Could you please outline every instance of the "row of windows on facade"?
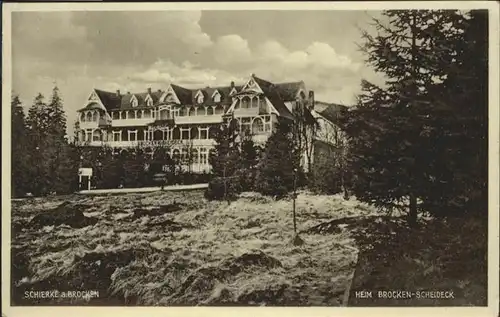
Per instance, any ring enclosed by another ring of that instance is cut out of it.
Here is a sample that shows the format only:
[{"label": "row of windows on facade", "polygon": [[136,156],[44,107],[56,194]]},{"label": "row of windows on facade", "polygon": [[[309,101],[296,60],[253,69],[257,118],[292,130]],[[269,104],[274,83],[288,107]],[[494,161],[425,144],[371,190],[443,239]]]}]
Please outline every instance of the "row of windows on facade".
[{"label": "row of windows on facade", "polygon": [[[156,118],[157,114],[159,119],[169,119],[175,116],[183,117],[184,116],[200,116],[220,115],[224,114],[227,109],[221,105],[213,106],[198,107],[196,106],[188,107],[183,107],[179,109],[165,110],[154,110],[150,109],[127,111],[112,111],[112,120],[129,119],[141,119]],[[264,99],[258,99],[258,102],[252,102],[252,99],[245,97],[240,101],[238,100],[234,109],[248,109],[261,107],[265,107],[266,103]],[[97,122],[99,118],[97,110],[80,115],[80,121],[85,122]]]},{"label": "row of windows on facade", "polygon": [[[210,139],[214,138],[214,134],[209,127],[192,127],[190,128],[168,128],[154,131],[150,130],[141,130],[144,141],[153,140],[179,140],[202,139]],[[267,133],[271,131],[271,116],[263,116],[261,117],[246,117],[234,119],[238,127],[240,132],[249,132],[256,134]],[[80,141],[102,141],[103,139],[101,130],[87,130],[85,133],[85,140]],[[127,133],[127,141],[139,141],[138,134],[138,130],[129,130]],[[123,141],[122,135],[123,131],[112,131],[113,141]]]}]

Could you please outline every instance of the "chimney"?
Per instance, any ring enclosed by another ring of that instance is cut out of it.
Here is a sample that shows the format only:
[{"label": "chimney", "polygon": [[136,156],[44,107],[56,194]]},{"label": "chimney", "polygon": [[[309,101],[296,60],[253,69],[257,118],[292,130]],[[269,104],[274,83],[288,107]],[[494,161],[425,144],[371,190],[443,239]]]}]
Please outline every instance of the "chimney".
[{"label": "chimney", "polygon": [[235,85],[234,80],[233,82],[232,80],[230,85],[232,89],[233,87],[234,89]]},{"label": "chimney", "polygon": [[130,93],[128,90],[127,94],[129,95]]},{"label": "chimney", "polygon": [[158,89],[158,93],[161,93],[161,89]]},{"label": "chimney", "polygon": [[120,95],[121,97],[120,90],[116,90],[116,93],[119,98]]},{"label": "chimney", "polygon": [[309,108],[310,110],[314,110],[315,101],[314,96],[314,91],[310,90],[312,91],[309,91]]},{"label": "chimney", "polygon": [[148,94],[151,94],[151,88],[149,86],[148,90]]}]

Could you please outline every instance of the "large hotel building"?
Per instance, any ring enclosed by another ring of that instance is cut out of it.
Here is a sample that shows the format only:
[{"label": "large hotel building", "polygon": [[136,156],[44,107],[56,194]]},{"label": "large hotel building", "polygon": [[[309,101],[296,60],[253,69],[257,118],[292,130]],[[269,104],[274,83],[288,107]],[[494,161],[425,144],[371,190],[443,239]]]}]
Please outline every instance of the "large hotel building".
[{"label": "large hotel building", "polygon": [[126,151],[139,146],[151,155],[158,146],[165,145],[169,148],[171,157],[184,157],[189,149],[192,156],[191,172],[209,172],[208,155],[214,144],[213,133],[222,123],[234,121],[242,133],[250,131],[255,142],[263,145],[273,130],[279,117],[294,120],[293,108],[301,104],[307,104],[307,113],[317,118],[322,128],[323,133],[335,129],[334,118],[339,106],[314,101],[314,92],[307,91],[303,81],[286,83],[274,83],[258,78],[253,73],[241,87],[231,82],[229,86],[191,89],[172,84],[163,90],[134,93],[111,92],[95,89],[91,93],[84,107],[78,110],[78,126],[77,131],[78,143],[83,146],[109,146],[117,152]]}]

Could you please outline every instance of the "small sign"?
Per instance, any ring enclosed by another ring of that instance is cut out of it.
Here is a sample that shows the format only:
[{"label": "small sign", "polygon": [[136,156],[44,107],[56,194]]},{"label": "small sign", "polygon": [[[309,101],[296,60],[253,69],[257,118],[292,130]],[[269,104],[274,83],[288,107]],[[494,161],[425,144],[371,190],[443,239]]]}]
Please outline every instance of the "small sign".
[{"label": "small sign", "polygon": [[92,176],[93,173],[92,168],[79,168],[78,175],[83,176]]}]

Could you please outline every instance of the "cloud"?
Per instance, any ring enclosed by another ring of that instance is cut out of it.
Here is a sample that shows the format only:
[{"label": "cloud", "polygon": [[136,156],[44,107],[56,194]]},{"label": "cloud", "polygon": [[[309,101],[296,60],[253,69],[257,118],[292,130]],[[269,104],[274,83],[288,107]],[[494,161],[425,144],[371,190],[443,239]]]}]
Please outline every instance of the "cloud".
[{"label": "cloud", "polygon": [[214,46],[213,53],[214,60],[218,62],[223,65],[248,62],[250,59],[252,54],[249,47],[248,41],[239,36],[240,35],[232,34],[219,37],[216,42]]}]

